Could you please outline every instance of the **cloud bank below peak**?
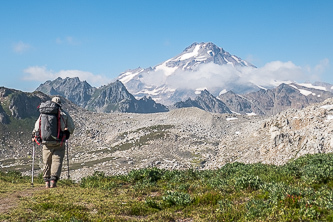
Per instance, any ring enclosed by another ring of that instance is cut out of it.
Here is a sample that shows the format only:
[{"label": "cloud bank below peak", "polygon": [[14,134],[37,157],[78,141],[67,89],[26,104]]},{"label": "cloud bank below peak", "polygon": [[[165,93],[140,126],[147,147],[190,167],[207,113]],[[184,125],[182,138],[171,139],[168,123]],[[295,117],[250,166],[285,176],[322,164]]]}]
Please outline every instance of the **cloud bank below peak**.
[{"label": "cloud bank below peak", "polygon": [[[166,84],[170,87],[175,89],[179,88],[196,89],[204,87],[207,88],[226,87],[229,83],[238,82],[250,82],[259,86],[267,87],[272,86],[276,86],[283,82],[290,81],[302,83],[309,82],[321,81],[321,74],[328,70],[330,63],[328,59],[324,59],[313,67],[309,66],[298,66],[291,62],[273,61],[266,64],[262,67],[255,68],[253,67],[236,67],[229,65],[219,65],[212,63],[204,64],[194,71],[190,71],[176,70],[172,75],[166,76],[161,69],[154,72],[146,73],[142,77],[141,81],[148,85],[154,85],[156,86]],[[24,74],[22,79],[25,81],[32,81],[43,82],[55,79],[59,77],[63,78],[70,77],[70,78],[77,77],[82,81],[86,81],[93,86],[98,87],[109,83],[115,79],[106,76],[95,74],[91,72],[76,70],[66,70],[54,71],[49,69],[45,66],[32,66],[23,70]]]},{"label": "cloud bank below peak", "polygon": [[329,59],[325,59],[321,61],[314,67],[307,66],[303,67],[296,65],[292,62],[273,61],[266,64],[262,67],[257,68],[253,67],[235,67],[231,65],[221,65],[210,63],[200,65],[197,70],[193,71],[180,70],[178,69],[171,75],[167,75],[160,70],[153,72],[144,73],[140,79],[144,84],[152,86],[158,86],[166,84],[171,88],[176,89],[182,88],[185,89],[195,89],[204,87],[209,89],[218,88],[228,88],[228,85],[234,83],[243,84],[247,82],[264,87],[275,87],[283,82],[297,82],[301,83],[308,82],[320,81],[320,75],[329,68]]}]

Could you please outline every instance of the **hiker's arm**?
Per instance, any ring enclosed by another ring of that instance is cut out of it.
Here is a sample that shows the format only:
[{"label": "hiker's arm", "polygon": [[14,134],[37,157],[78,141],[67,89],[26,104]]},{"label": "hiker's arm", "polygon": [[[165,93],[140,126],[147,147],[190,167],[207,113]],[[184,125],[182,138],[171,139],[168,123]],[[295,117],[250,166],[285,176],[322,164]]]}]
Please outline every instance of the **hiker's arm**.
[{"label": "hiker's arm", "polygon": [[32,132],[32,141],[35,141],[35,136],[37,131],[38,133],[39,129],[40,115],[39,118],[36,120],[33,131]]},{"label": "hiker's arm", "polygon": [[66,136],[66,139],[69,139],[71,133],[72,134],[74,132],[74,128],[75,128],[73,120],[71,117],[66,111],[62,110],[62,120],[61,125],[62,125],[61,127],[63,131],[63,132]]},{"label": "hiker's arm", "polygon": [[67,128],[70,134],[73,134],[75,127],[74,122],[70,115],[67,115],[68,119],[67,117]]},{"label": "hiker's arm", "polygon": [[41,118],[39,115],[39,117],[36,121],[34,126],[33,133],[37,132],[38,130],[39,132],[39,126],[40,118]]}]

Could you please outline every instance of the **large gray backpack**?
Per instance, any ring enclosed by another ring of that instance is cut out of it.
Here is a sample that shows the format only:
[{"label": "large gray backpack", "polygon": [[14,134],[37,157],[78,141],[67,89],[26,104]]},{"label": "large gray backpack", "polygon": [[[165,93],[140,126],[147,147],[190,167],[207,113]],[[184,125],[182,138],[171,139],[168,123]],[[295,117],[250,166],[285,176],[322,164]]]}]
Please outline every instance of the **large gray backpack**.
[{"label": "large gray backpack", "polygon": [[61,130],[61,106],[58,104],[51,101],[47,101],[45,102],[40,104],[39,108],[40,114],[40,120],[39,124],[40,132],[40,136],[43,143],[58,141],[60,141],[59,142],[63,140],[63,134]]}]

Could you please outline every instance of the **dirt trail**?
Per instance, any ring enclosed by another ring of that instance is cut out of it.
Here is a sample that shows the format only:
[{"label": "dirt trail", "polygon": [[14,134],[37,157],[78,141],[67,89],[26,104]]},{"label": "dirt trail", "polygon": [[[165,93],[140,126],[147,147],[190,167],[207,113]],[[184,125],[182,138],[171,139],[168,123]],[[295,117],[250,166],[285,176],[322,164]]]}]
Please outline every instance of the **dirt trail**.
[{"label": "dirt trail", "polygon": [[31,187],[23,190],[17,191],[13,193],[9,193],[1,197],[0,198],[0,214],[8,213],[11,209],[16,207],[19,203],[21,198],[23,197],[27,197],[31,196],[35,193],[42,190],[46,190],[45,189],[43,186],[39,186],[39,185],[35,187]]}]

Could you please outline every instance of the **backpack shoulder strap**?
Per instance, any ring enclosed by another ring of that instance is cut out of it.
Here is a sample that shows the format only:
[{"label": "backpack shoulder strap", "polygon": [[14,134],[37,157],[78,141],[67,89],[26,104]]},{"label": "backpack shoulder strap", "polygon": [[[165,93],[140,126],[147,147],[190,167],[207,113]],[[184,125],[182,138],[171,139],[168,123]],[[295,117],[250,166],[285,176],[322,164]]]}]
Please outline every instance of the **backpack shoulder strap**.
[{"label": "backpack shoulder strap", "polygon": [[57,128],[58,133],[57,134],[57,138],[60,139],[61,125],[61,109],[59,106],[58,110],[57,119],[57,124],[58,130]]}]

